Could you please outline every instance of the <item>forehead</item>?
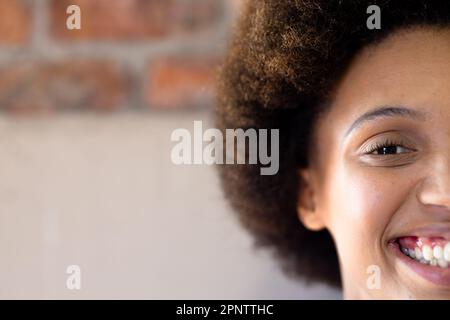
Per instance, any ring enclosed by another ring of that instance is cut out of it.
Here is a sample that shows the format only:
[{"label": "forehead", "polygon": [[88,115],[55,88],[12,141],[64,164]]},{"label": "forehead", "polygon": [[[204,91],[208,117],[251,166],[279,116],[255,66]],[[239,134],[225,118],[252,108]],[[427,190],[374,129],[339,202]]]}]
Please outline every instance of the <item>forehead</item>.
[{"label": "forehead", "polygon": [[340,128],[350,124],[352,120],[378,106],[389,105],[401,105],[422,111],[431,112],[440,117],[445,116],[450,120],[450,28],[443,29],[429,28],[418,28],[397,32],[378,44],[364,49],[355,58],[333,91],[333,103],[325,117],[329,129]]}]

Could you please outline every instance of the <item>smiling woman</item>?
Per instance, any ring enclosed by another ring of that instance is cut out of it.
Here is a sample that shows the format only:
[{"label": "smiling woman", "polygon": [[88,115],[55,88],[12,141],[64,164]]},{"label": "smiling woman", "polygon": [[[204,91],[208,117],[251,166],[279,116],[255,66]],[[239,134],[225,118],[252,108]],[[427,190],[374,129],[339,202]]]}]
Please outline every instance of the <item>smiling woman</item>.
[{"label": "smiling woman", "polygon": [[[342,287],[345,298],[433,298],[450,299],[450,95],[450,3],[428,1],[384,1],[381,5],[381,30],[368,30],[365,23],[366,8],[372,3],[364,1],[249,1],[221,73],[221,103],[217,113],[219,125],[223,128],[235,127],[280,129],[280,158],[279,173],[272,177],[259,175],[254,165],[220,167],[224,189],[245,227],[254,234],[258,245],[273,248],[287,271],[304,279],[323,281]],[[368,286],[368,270],[379,270],[379,286]]]}]

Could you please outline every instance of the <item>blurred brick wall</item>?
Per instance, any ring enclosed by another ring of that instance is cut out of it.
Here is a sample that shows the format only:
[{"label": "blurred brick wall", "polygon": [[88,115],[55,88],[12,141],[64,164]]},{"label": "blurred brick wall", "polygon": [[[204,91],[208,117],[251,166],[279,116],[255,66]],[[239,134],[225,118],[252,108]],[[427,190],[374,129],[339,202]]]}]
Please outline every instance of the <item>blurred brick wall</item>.
[{"label": "blurred brick wall", "polygon": [[[238,0],[0,0],[0,110],[15,113],[39,113],[63,110],[83,110],[110,111],[134,109],[141,110],[183,110],[209,107],[214,101],[214,73],[224,51]],[[67,7],[72,4],[80,5],[81,11],[81,30],[70,30],[66,29]]]}]

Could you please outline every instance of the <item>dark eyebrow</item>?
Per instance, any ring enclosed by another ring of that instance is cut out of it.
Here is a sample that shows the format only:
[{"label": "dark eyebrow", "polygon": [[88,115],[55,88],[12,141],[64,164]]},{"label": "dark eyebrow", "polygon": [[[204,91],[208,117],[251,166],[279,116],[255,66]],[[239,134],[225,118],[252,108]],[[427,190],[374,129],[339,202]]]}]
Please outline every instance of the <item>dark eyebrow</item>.
[{"label": "dark eyebrow", "polygon": [[347,131],[345,136],[347,136],[355,129],[359,127],[366,122],[375,120],[379,118],[391,117],[398,116],[411,118],[415,119],[424,120],[425,114],[419,111],[408,108],[401,106],[383,106],[369,111],[365,113],[353,122],[353,123]]}]

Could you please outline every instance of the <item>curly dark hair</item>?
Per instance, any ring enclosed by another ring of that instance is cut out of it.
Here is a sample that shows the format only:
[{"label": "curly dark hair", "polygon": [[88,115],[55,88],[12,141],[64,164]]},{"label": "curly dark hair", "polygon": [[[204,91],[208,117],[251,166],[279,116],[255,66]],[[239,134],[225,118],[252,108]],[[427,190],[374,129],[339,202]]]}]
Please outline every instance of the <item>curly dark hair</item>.
[{"label": "curly dark hair", "polygon": [[[297,207],[300,184],[298,173],[299,168],[308,167],[312,127],[318,115],[329,103],[329,94],[355,55],[364,47],[375,44],[397,30],[417,26],[448,27],[450,19],[450,5],[449,1],[401,0],[247,0],[224,62],[219,74],[219,101],[216,112],[218,128],[253,128],[280,129],[280,161],[278,174],[272,176],[260,175],[259,165],[222,165],[219,169],[224,192],[238,215],[240,221],[255,237],[256,247],[272,248],[288,275],[302,278],[307,281],[319,281],[340,287],[339,263],[334,243],[328,231],[313,232],[306,229],[298,219]],[[366,24],[368,5],[378,5],[381,10],[381,29],[369,30]]]}]

